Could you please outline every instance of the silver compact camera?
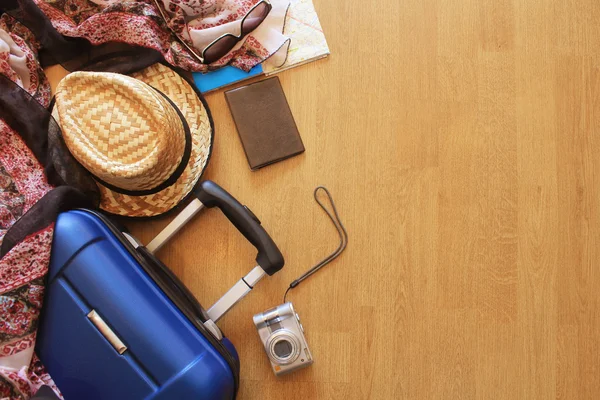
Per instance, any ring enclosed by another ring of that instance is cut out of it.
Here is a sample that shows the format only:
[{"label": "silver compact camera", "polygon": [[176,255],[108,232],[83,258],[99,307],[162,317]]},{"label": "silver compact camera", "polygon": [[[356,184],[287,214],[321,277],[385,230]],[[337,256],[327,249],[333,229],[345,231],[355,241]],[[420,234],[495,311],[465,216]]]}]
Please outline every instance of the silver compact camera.
[{"label": "silver compact camera", "polygon": [[304,329],[301,323],[298,315],[295,311],[291,303],[287,302],[262,313],[256,314],[253,319],[266,352],[270,360],[274,373],[279,376],[310,365],[314,363],[304,335]]}]

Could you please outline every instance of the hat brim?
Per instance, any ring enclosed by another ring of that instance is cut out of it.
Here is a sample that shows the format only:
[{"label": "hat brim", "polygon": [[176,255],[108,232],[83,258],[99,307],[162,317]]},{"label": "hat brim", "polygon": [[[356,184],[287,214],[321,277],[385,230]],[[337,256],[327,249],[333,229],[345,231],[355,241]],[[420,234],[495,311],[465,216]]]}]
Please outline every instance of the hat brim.
[{"label": "hat brim", "polygon": [[210,158],[214,134],[214,128],[211,115],[203,97],[188,80],[174,70],[162,64],[155,64],[130,75],[142,81],[163,93],[178,107],[189,126],[192,141],[191,152],[187,166],[174,184],[158,192],[149,195],[133,196],[117,192],[97,182],[100,193],[100,209],[108,213],[124,217],[145,218],[158,216],[175,208],[188,197],[198,183]]}]

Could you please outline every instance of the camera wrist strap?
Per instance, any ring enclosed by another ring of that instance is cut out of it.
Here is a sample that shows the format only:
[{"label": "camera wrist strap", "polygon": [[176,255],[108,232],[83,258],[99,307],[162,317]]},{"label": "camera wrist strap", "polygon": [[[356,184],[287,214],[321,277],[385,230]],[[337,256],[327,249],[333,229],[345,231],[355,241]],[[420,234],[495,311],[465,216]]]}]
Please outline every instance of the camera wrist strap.
[{"label": "camera wrist strap", "polygon": [[[289,291],[299,285],[303,281],[339,256],[346,248],[348,243],[348,235],[346,230],[340,219],[336,206],[328,189],[323,186],[318,186],[314,191],[314,199],[327,215],[337,230],[340,240],[340,242],[336,250],[316,264],[302,275],[292,282],[287,289],[284,295],[284,304],[286,301],[286,297]],[[324,191],[331,205],[333,213],[329,211],[323,203],[318,197],[319,190]]]}]

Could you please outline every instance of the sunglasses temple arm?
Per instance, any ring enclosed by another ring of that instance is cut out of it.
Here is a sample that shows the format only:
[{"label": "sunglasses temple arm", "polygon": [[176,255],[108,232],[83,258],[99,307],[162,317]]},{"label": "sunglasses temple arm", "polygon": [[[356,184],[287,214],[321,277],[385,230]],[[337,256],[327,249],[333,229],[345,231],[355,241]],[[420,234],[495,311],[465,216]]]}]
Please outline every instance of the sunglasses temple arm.
[{"label": "sunglasses temple arm", "polygon": [[174,236],[200,211],[205,207],[199,199],[195,198],[159,233],[146,247],[150,253],[154,254],[158,251]]}]

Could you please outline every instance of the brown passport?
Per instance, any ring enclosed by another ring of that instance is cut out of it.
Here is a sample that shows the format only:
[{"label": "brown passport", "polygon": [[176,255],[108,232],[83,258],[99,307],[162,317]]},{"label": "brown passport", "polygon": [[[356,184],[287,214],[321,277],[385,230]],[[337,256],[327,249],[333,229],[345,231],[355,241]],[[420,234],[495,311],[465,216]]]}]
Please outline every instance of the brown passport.
[{"label": "brown passport", "polygon": [[274,77],[265,80],[224,92],[251,169],[256,170],[268,165],[302,153],[305,149],[278,77]]}]

